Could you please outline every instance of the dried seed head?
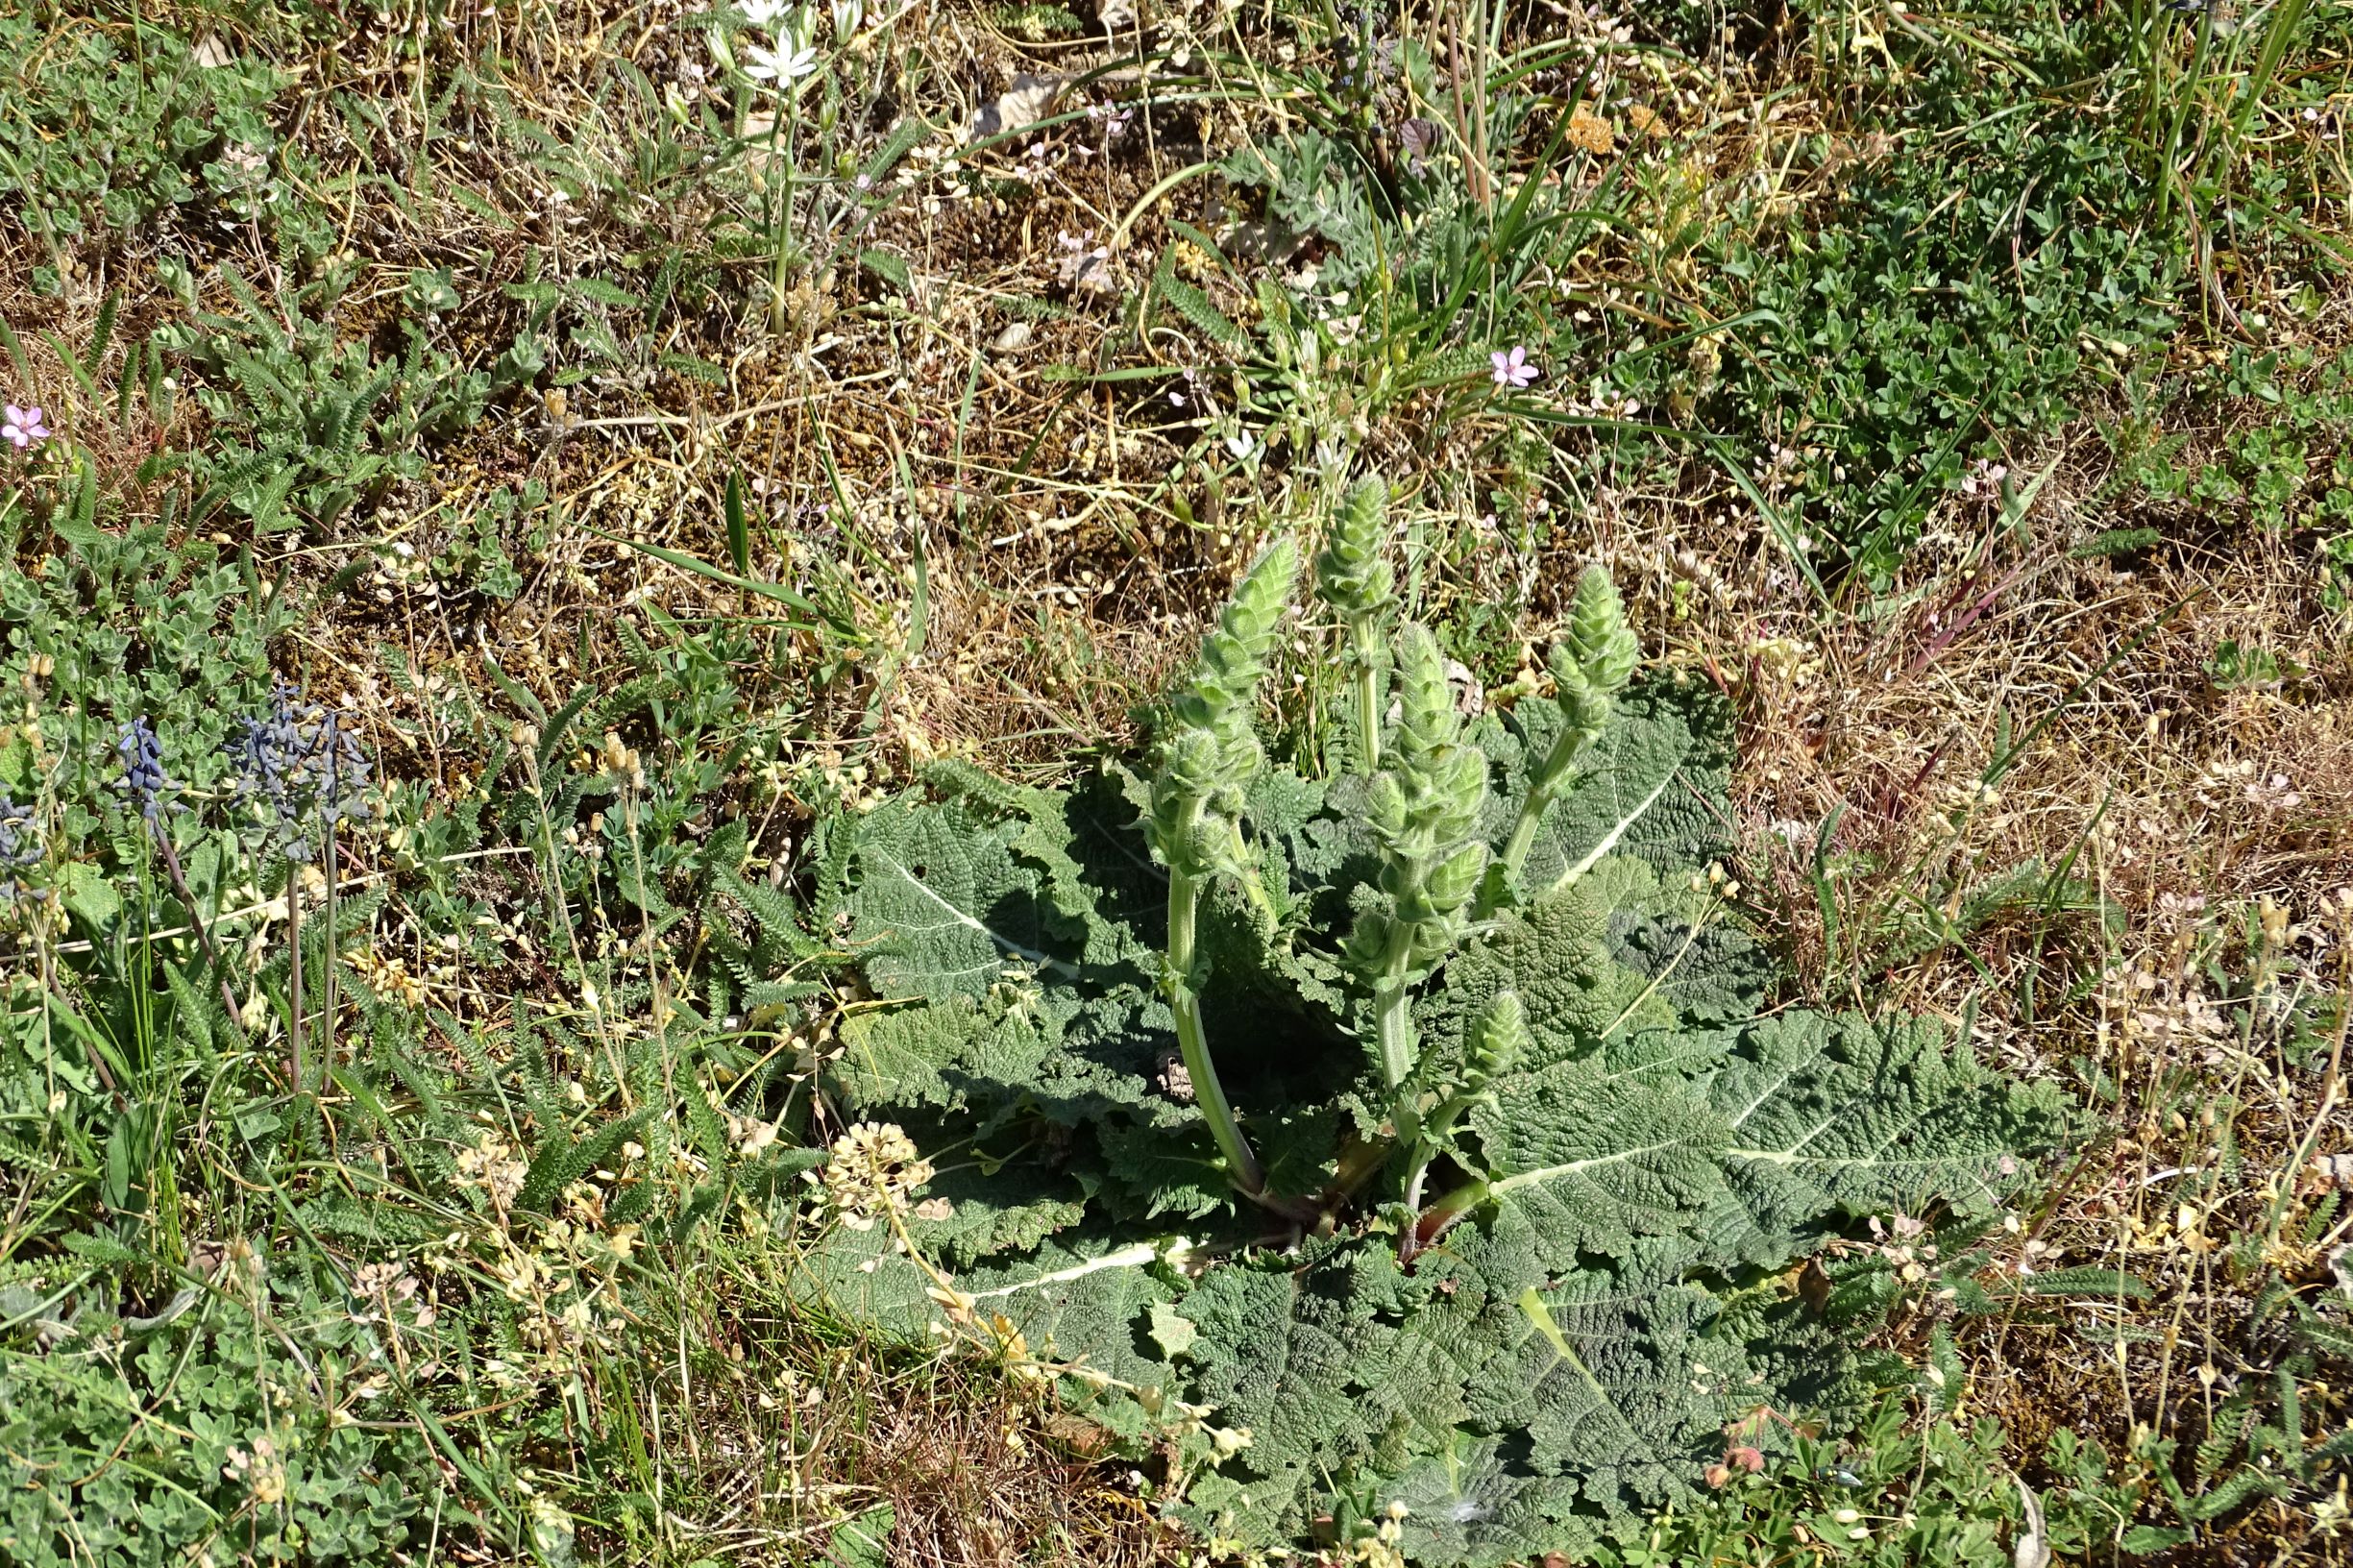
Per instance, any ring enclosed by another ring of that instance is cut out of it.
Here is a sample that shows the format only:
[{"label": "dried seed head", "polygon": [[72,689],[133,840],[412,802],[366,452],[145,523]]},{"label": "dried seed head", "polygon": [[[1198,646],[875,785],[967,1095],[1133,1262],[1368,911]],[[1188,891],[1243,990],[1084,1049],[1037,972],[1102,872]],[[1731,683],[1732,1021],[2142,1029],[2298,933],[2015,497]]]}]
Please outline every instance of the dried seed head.
[{"label": "dried seed head", "polygon": [[870,1230],[877,1218],[908,1213],[912,1194],[931,1180],[933,1170],[897,1124],[860,1122],[834,1139],[821,1176],[824,1190],[846,1227]]}]

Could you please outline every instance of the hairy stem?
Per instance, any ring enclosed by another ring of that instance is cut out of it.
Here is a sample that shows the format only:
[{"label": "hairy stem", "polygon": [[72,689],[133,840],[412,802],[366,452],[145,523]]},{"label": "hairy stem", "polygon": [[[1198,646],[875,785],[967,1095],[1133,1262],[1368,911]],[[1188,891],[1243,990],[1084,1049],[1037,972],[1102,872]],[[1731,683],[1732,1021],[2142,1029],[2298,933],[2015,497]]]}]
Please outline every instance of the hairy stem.
[{"label": "hairy stem", "polygon": [[1412,1069],[1412,1034],[1407,982],[1412,937],[1411,927],[1399,920],[1391,926],[1381,975],[1374,989],[1378,1024],[1378,1038],[1385,1087],[1392,1090],[1402,1088]]},{"label": "hairy stem", "polygon": [[1375,989],[1379,1042],[1385,1085],[1391,1093],[1390,1121],[1398,1148],[1415,1149],[1420,1141],[1419,1116],[1410,1081],[1415,1066],[1415,1040],[1410,1012],[1408,973],[1412,948],[1412,928],[1400,921],[1391,928],[1383,974]]},{"label": "hairy stem", "polygon": [[1168,936],[1169,1001],[1174,1015],[1181,1054],[1191,1084],[1195,1102],[1209,1121],[1211,1131],[1235,1184],[1247,1196],[1255,1198],[1265,1190],[1264,1171],[1239,1128],[1209,1054],[1194,980],[1196,915],[1201,888],[1194,878],[1183,870],[1171,870],[1168,899]]},{"label": "hairy stem", "polygon": [[1367,775],[1379,770],[1381,759],[1381,718],[1379,673],[1363,637],[1357,638],[1355,684],[1360,770]]},{"label": "hairy stem", "polygon": [[1428,1171],[1434,1160],[1440,1143],[1455,1122],[1473,1102],[1473,1097],[1458,1092],[1440,1104],[1422,1124],[1417,1144],[1410,1151],[1410,1170],[1405,1192],[1405,1202],[1408,1209],[1418,1211]]},{"label": "hairy stem", "polygon": [[1567,778],[1574,760],[1592,741],[1594,733],[1581,726],[1571,724],[1559,733],[1531,783],[1501,859],[1510,877],[1518,877],[1542,820]]},{"label": "hairy stem", "polygon": [[292,1092],[298,1097],[305,1089],[305,1078],[302,1032],[304,1007],[300,911],[300,864],[289,861],[287,865],[286,896],[290,968],[288,1019],[289,1077]]},{"label": "hairy stem", "polygon": [[1417,1252],[1430,1246],[1449,1228],[1486,1200],[1490,1194],[1488,1184],[1482,1180],[1475,1180],[1443,1195],[1427,1210],[1418,1214],[1401,1248],[1401,1260],[1409,1261]]}]

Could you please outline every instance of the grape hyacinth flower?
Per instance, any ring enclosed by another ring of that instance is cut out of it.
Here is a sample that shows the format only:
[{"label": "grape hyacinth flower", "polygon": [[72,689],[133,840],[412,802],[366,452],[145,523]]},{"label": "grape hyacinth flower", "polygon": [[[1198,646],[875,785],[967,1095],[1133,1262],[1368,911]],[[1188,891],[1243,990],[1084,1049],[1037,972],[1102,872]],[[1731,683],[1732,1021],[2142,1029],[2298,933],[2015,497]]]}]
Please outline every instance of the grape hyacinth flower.
[{"label": "grape hyacinth flower", "polygon": [[[230,744],[237,800],[262,820],[261,850],[275,850],[290,865],[285,889],[288,954],[287,1067],[289,1083],[300,1092],[306,1083],[302,1044],[304,1015],[300,895],[301,878],[292,868],[308,865],[325,850],[329,861],[325,889],[327,928],[335,932],[334,832],[338,822],[367,821],[370,762],[339,713],[302,698],[298,689],[282,681],[276,684],[265,715],[240,719],[240,735]],[[331,1071],[337,973],[331,962],[325,970],[325,1016],[328,1068]]]},{"label": "grape hyacinth flower", "polygon": [[113,788],[139,811],[173,890],[189,915],[194,933],[220,980],[221,993],[229,1017],[239,1017],[242,1008],[212,935],[198,913],[200,906],[189,886],[164,820],[166,811],[177,808],[168,797],[173,786],[162,766],[159,740],[148,720],[142,715],[125,726],[115,747],[123,769]]},{"label": "grape hyacinth flower", "polygon": [[159,741],[146,718],[140,716],[125,727],[115,748],[122,763],[122,774],[115,786],[130,803],[135,803],[150,827],[157,823],[164,808],[164,795],[170,784],[161,765]]},{"label": "grape hyacinth flower", "polygon": [[1528,360],[1525,346],[1515,345],[1508,352],[1495,351],[1490,355],[1494,384],[1499,388],[1524,389],[1540,375],[1539,368]]},{"label": "grape hyacinth flower", "polygon": [[13,903],[28,891],[13,873],[29,870],[40,865],[43,855],[37,825],[30,808],[17,806],[8,795],[0,792],[0,904]]},{"label": "grape hyacinth flower", "polygon": [[298,813],[294,791],[307,745],[291,687],[280,682],[274,689],[271,706],[263,718],[239,717],[239,735],[229,746],[234,767],[234,785],[239,804],[259,809],[275,832],[282,833],[295,822]]},{"label": "grape hyacinth flower", "polygon": [[53,432],[43,424],[44,410],[39,406],[21,407],[12,404],[0,405],[5,411],[5,423],[0,423],[0,439],[6,439],[22,452],[28,452],[52,436]]},{"label": "grape hyacinth flower", "polygon": [[355,737],[335,711],[301,700],[295,688],[282,681],[274,689],[270,708],[262,718],[241,718],[239,736],[230,744],[238,800],[262,815],[275,846],[290,860],[306,864],[315,852],[313,829],[346,821],[364,821],[371,815],[364,796],[371,781],[371,767]]},{"label": "grape hyacinth flower", "polygon": [[371,815],[365,795],[371,783],[371,765],[361,747],[357,735],[346,726],[341,715],[331,708],[320,718],[306,767],[315,807],[325,821],[331,823],[367,821]]}]

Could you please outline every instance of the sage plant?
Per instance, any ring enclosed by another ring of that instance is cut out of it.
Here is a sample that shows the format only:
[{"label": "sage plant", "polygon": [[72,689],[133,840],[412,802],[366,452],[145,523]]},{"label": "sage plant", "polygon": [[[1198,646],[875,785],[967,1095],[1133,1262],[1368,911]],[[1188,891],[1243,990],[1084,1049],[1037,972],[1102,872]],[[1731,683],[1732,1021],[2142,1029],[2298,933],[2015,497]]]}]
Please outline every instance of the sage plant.
[{"label": "sage plant", "polygon": [[1639,661],[1639,646],[1626,623],[1623,603],[1606,571],[1598,565],[1586,568],[1575,591],[1569,622],[1547,659],[1564,722],[1562,728],[1533,774],[1501,860],[1508,877],[1518,877],[1542,819],[1576,775],[1576,763],[1605,727],[1614,699],[1630,679]]},{"label": "sage plant", "polygon": [[1387,657],[1385,625],[1396,604],[1392,570],[1385,553],[1387,488],[1378,477],[1367,477],[1355,485],[1335,508],[1316,565],[1316,593],[1340,618],[1347,630],[1346,662],[1353,677],[1360,767],[1368,774],[1380,768],[1385,701],[1383,675]]},{"label": "sage plant", "polygon": [[[1347,943],[1346,957],[1373,993],[1380,1065],[1386,1089],[1402,1091],[1415,1065],[1409,987],[1450,950],[1466,927],[1466,910],[1487,866],[1487,847],[1478,834],[1487,788],[1485,755],[1462,740],[1461,723],[1436,642],[1425,627],[1408,624],[1397,640],[1397,678],[1400,711],[1394,753],[1387,768],[1374,776],[1367,797],[1367,823],[1383,853],[1378,902],[1360,913]],[[1409,1139],[1413,1109],[1401,1098],[1396,1110],[1400,1139]]]},{"label": "sage plant", "polygon": [[1194,1093],[1235,1186],[1253,1199],[1265,1192],[1265,1172],[1238,1126],[1208,1051],[1199,1000],[1203,977],[1195,938],[1201,894],[1220,875],[1256,888],[1256,876],[1245,860],[1240,826],[1247,785],[1264,764],[1254,723],[1259,692],[1298,572],[1298,551],[1287,538],[1265,550],[1248,571],[1203,647],[1193,677],[1172,701],[1173,727],[1164,743],[1145,826],[1152,849],[1168,870],[1167,941],[1163,986],[1174,1016],[1180,1049]]}]

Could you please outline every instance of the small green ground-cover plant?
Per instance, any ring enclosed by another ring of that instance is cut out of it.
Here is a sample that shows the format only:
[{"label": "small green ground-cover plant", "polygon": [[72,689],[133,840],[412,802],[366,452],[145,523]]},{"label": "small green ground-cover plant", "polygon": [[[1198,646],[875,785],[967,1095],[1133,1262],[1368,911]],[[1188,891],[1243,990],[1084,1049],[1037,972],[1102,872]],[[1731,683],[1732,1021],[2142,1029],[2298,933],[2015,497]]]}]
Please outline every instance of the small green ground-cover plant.
[{"label": "small green ground-cover plant", "polygon": [[17,7],[0,20],[0,76],[12,111],[0,119],[0,192],[47,255],[35,276],[47,293],[61,286],[57,259],[78,242],[117,242],[161,221],[208,239],[261,224],[294,249],[314,254],[331,242],[335,226],[309,205],[292,198],[309,161],[282,142],[273,119],[279,91],[291,79],[262,61],[208,55],[171,29],[141,20],[110,27],[87,26],[60,35],[38,7]]},{"label": "small green ground-cover plant", "polygon": [[1065,1373],[1065,1391],[1116,1432],[1180,1431],[1182,1511],[1213,1538],[1267,1547],[1309,1535],[1396,1540],[1415,1561],[1477,1564],[1594,1545],[1643,1510],[1688,1500],[1764,1411],[1850,1402],[1862,1360],[1832,1314],[1809,1310],[1784,1276],[1846,1222],[1878,1209],[1980,1214],[2066,1121],[2053,1093],[1991,1076],[1933,1020],[1767,1010],[1771,967],[1717,870],[1728,754],[1713,693],[1663,676],[1634,682],[1637,651],[1606,576],[1588,572],[1550,659],[1556,694],[1466,722],[1428,631],[1400,620],[1377,555],[1379,491],[1360,487],[1341,508],[1317,581],[1356,649],[1355,770],[1325,778],[1268,764],[1258,732],[1259,690],[1293,595],[1299,551],[1278,539],[1251,569],[1170,710],[1153,772],[1060,792],[1010,788],[965,767],[823,833],[818,917],[857,953],[874,1003],[854,1009],[827,1087],[866,1125],[836,1146],[835,1193],[875,1188],[811,1255],[807,1293],[912,1337],[964,1329]]}]

